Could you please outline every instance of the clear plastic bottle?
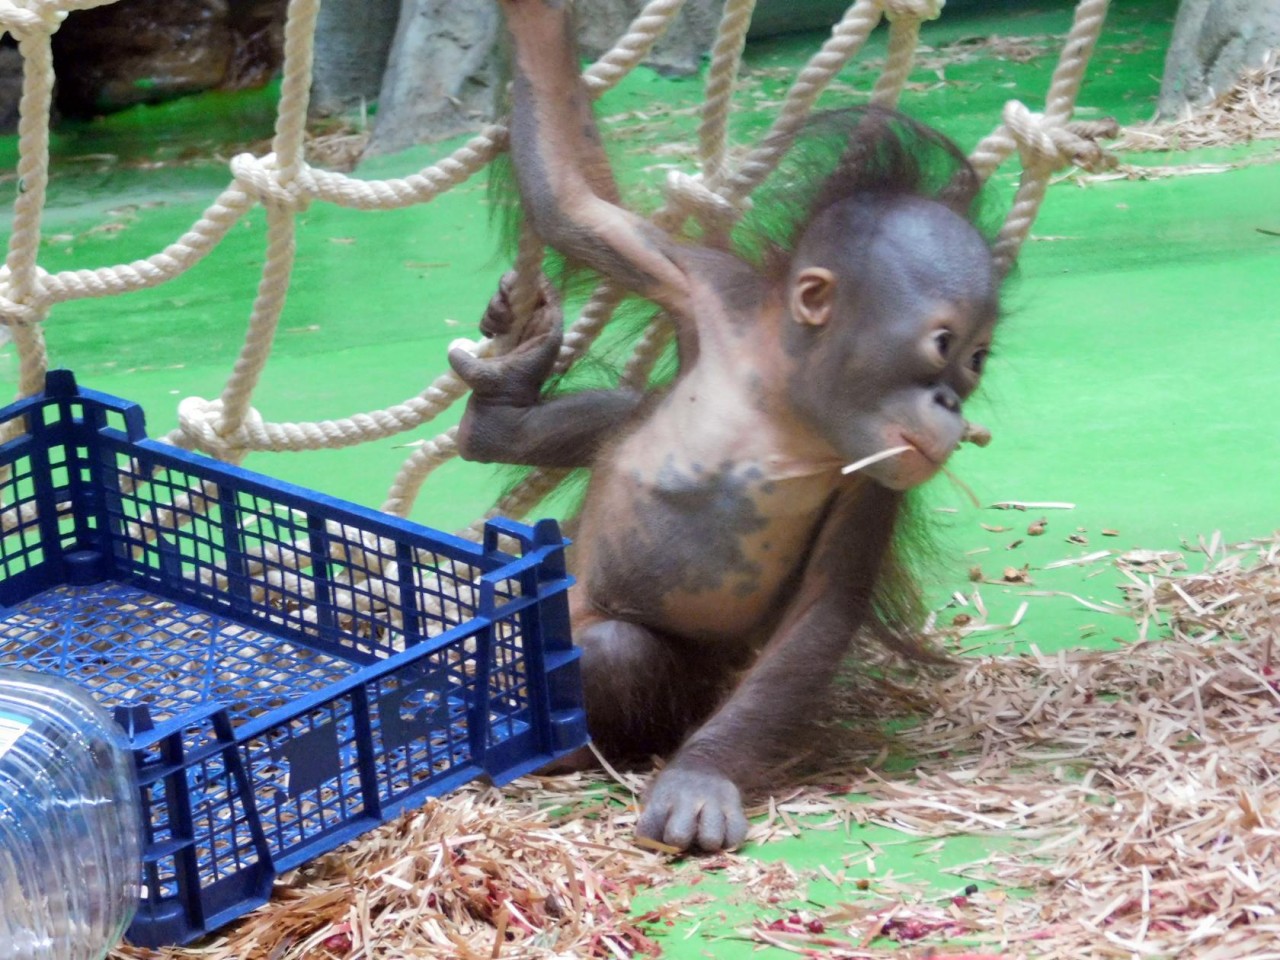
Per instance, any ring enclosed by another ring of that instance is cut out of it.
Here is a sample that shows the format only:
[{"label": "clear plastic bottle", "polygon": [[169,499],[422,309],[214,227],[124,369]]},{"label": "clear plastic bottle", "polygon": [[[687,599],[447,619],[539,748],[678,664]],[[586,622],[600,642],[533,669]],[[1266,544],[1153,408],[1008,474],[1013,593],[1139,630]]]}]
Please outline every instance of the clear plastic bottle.
[{"label": "clear plastic bottle", "polygon": [[118,942],[137,908],[140,878],[140,811],[128,742],[123,732],[84,691],[65,681],[22,670],[0,669],[0,960],[99,960]]}]

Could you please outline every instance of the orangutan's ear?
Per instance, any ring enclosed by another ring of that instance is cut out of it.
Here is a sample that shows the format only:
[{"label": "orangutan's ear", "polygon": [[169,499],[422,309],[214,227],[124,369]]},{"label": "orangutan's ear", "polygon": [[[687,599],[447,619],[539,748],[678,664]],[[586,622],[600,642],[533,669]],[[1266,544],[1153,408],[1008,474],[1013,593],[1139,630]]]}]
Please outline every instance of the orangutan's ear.
[{"label": "orangutan's ear", "polygon": [[802,324],[813,326],[824,326],[829,322],[834,308],[837,280],[832,270],[820,267],[807,267],[799,272],[793,280],[790,295],[790,306],[793,319]]}]

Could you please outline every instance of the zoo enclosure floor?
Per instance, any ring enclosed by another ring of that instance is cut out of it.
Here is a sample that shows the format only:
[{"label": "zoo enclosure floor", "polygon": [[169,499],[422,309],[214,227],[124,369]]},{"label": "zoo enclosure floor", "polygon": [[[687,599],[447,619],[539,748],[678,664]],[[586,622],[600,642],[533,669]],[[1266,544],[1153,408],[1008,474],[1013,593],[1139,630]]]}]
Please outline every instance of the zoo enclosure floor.
[{"label": "zoo enclosure floor", "polygon": [[[1005,500],[1071,503],[1074,508],[1029,514],[974,509],[964,493],[940,480],[929,493],[946,556],[930,587],[939,604],[967,584],[969,566],[1027,568],[1037,588],[1097,601],[1117,600],[1118,573],[1045,565],[1099,548],[1173,550],[1219,530],[1228,541],[1271,533],[1280,515],[1280,440],[1274,405],[1280,344],[1275,305],[1280,219],[1280,161],[1273,143],[1179,154],[1126,156],[1135,165],[1177,168],[1138,179],[1066,179],[1053,186],[1006,295],[1006,315],[974,418],[992,427],[994,444],[961,452],[951,465],[984,505]],[[254,404],[273,420],[318,419],[379,407],[416,393],[444,369],[448,342],[470,336],[504,265],[481,182],[476,180],[421,208],[375,215],[315,206],[301,218],[299,256],[281,335]],[[155,251],[181,233],[227,181],[224,156],[271,132],[270,92],[240,97],[212,96],[133,112],[59,132],[42,264],[50,270],[123,262]],[[128,296],[59,305],[46,325],[52,365],[70,367],[87,386],[143,403],[153,437],[176,425],[176,401],[190,395],[217,397],[241,342],[264,246],[265,217],[256,209],[206,262],[172,284]],[[1005,99],[1041,99],[1072,6],[1047,2],[996,13],[960,9],[924,29],[923,38],[946,63],[918,68],[901,106],[970,147],[995,125]],[[691,139],[701,90],[696,80],[663,78],[641,69],[601,103],[599,114],[626,184],[651,204],[664,172],[654,148]],[[1116,4],[1080,99],[1084,118],[1112,116],[1127,124],[1151,117],[1174,4],[1161,0]],[[945,870],[983,857],[983,843],[959,836],[935,853],[885,829],[866,827],[847,834],[814,831],[746,852],[812,872],[872,843],[884,846],[878,871],[923,879],[947,897],[966,884]],[[248,467],[377,507],[411,439],[435,435],[437,423],[418,433],[353,450],[253,456]],[[1060,596],[1035,600],[1017,630],[992,636],[986,650],[1097,646],[1132,637],[1133,625]],[[709,874],[699,889],[722,898],[659,938],[669,957],[747,957],[757,948],[733,937],[759,910],[735,899],[731,885]],[[463,526],[490,504],[506,482],[499,471],[453,463],[431,479],[414,518],[445,529]],[[746,93],[735,123],[742,137],[768,122],[785,78],[817,45],[809,35],[757,43],[748,51]],[[359,172],[374,177],[412,171],[452,150],[453,141],[370,162]],[[1027,587],[1012,583],[983,591],[993,622],[1009,622]],[[879,36],[841,81],[863,91],[875,78],[862,64],[884,52]],[[806,894],[812,903],[834,903],[849,893],[815,873]],[[1018,39],[1000,52],[975,42],[991,34]],[[14,383],[17,360],[0,352],[0,376]],[[1000,207],[1013,190],[1006,171],[994,182]],[[1025,528],[1044,515],[1045,534],[1029,537]],[[2,158],[12,171],[15,145],[6,140]]]}]

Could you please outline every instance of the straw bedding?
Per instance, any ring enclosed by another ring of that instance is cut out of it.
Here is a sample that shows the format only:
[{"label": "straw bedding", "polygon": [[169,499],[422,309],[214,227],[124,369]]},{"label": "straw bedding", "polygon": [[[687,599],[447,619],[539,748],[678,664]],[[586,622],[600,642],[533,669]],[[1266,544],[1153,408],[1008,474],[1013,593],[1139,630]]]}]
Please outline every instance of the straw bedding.
[{"label": "straw bedding", "polygon": [[1186,114],[1171,122],[1134,125],[1126,129],[1123,139],[1113,145],[1114,149],[1142,151],[1187,150],[1202,147],[1229,146],[1261,140],[1280,140],[1280,51],[1272,51],[1258,68],[1246,72],[1235,86],[1204,106],[1188,110]]},{"label": "straw bedding", "polygon": [[[739,935],[792,953],[843,960],[901,956],[1108,957],[1280,958],[1280,843],[1280,674],[1272,666],[1272,644],[1280,625],[1280,540],[1279,536],[1230,550],[1211,543],[1206,573],[1184,574],[1177,556],[1152,552],[1145,563],[1118,563],[1141,640],[1119,649],[973,658],[962,669],[911,689],[886,683],[878,691],[909,722],[891,738],[893,752],[916,759],[906,774],[877,773],[877,744],[861,740],[840,757],[842,768],[759,809],[751,840],[760,845],[798,833],[874,822],[929,841],[965,834],[1001,838],[987,858],[964,868],[958,897],[874,873],[875,849],[860,862],[820,870],[840,894],[821,906],[805,899],[809,878],[787,865],[744,854],[674,860],[631,843],[640,778],[527,778],[502,790],[466,787],[278,880],[273,901],[202,945],[156,952],[122,945],[112,960],[286,960],[444,958],[636,957],[662,953],[654,933],[709,899],[695,887],[701,873],[719,872],[735,883],[739,910],[754,919]],[[1280,60],[1275,55],[1212,104],[1175,122],[1128,127],[1118,150],[1164,151],[1280,138]],[[679,886],[681,893],[644,915],[630,909],[638,891]],[[1039,38],[1006,38],[1004,55],[1020,61],[1040,54]],[[1155,176],[1151,169],[1126,167],[1101,177]],[[976,51],[958,47],[938,54],[949,62]]]},{"label": "straw bedding", "polygon": [[[995,837],[986,859],[963,868],[957,897],[874,873],[876,851],[819,871],[840,893],[822,905],[805,900],[810,875],[749,854],[672,860],[630,842],[639,778],[527,778],[502,791],[477,787],[457,791],[280,880],[273,901],[207,943],[180,950],[117,949],[112,958],[186,960],[455,957],[464,958],[636,957],[662,953],[654,934],[707,899],[696,886],[700,873],[719,872],[735,883],[737,911],[754,920],[736,935],[794,953],[835,958],[944,956],[1280,958],[1280,925],[1274,893],[1280,886],[1280,677],[1271,664],[1271,647],[1280,623],[1280,541],[1280,536],[1231,548],[1210,542],[1204,572],[1188,574],[1181,555],[1151,551],[1117,564],[1138,629],[1138,641],[1116,649],[974,658],[898,703],[932,705],[893,737],[895,752],[915,758],[915,769],[891,776],[851,753],[839,787],[804,786],[760,809],[752,840],[762,844],[805,830],[843,830],[859,822],[888,825],[910,837],[942,839],[961,834]],[[637,891],[678,885],[680,892],[646,915],[631,911]]]},{"label": "straw bedding", "polygon": [[[1195,956],[1204,960],[1280,957],[1280,925],[1273,891],[1280,888],[1280,677],[1270,663],[1272,642],[1280,623],[1280,537],[1230,552],[1213,543],[1214,561],[1205,574],[1176,575],[1176,555],[1152,554],[1160,573],[1126,573],[1128,598],[1144,639],[1120,649],[980,659],[930,691],[939,705],[927,720],[902,735],[923,761],[912,777],[859,784],[875,800],[851,807],[855,816],[923,837],[975,834],[1020,838],[964,871],[966,877],[1000,885],[994,890],[943,902],[886,896],[876,916],[903,924],[915,922],[914,933],[980,941],[1013,957]],[[836,956],[886,956],[885,952],[848,950],[824,934]],[[866,919],[853,931],[856,945],[866,944]]]},{"label": "straw bedding", "polygon": [[[632,843],[639,776],[526,778],[501,791],[475,786],[462,789],[278,880],[273,901],[202,945],[159,951],[120,946],[111,960],[399,960],[403,958],[623,958],[661,955],[661,933],[676,921],[683,937],[711,899],[696,887],[703,874],[718,873],[734,885],[734,913],[749,918],[735,936],[787,952],[836,960],[887,957],[983,958],[1180,957],[1219,960],[1280,958],[1280,924],[1273,892],[1280,889],[1280,674],[1272,668],[1272,642],[1280,626],[1280,536],[1231,550],[1211,542],[1206,572],[1186,576],[1182,556],[1158,551],[1090,554],[1083,561],[1116,565],[1141,639],[1120,649],[973,658],[958,672],[913,684],[847,684],[837,710],[842,722],[861,720],[862,734],[843,743],[822,775],[756,811],[753,844],[873,822],[937,846],[957,834],[990,837],[992,853],[963,869],[955,896],[875,871],[878,847],[812,874],[747,854],[675,860]],[[1215,101],[1174,122],[1130,126],[1115,150],[1170,151],[1280,139],[1280,59],[1275,55]],[[985,54],[1023,61],[1044,53],[1045,38],[1008,38],[935,51],[930,70]],[[1089,180],[1216,173],[1270,157],[1163,168],[1123,165]],[[947,629],[956,645],[987,626],[983,610],[957,615]],[[891,737],[866,735],[867,704],[904,727]],[[630,909],[634,893],[670,887],[678,890],[646,914]],[[913,758],[913,770],[893,776],[878,770],[888,754]],[[807,898],[812,878],[839,892],[821,905]]]}]

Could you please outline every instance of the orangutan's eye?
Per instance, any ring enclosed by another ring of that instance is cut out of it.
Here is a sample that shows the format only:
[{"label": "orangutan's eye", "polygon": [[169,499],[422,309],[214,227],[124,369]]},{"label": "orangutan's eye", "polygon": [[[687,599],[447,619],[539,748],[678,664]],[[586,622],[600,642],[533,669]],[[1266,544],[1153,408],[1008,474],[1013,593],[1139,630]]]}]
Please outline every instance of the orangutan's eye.
[{"label": "orangutan's eye", "polygon": [[944,360],[948,359],[951,348],[954,342],[954,334],[949,329],[943,328],[935,332],[932,336],[933,345],[936,350],[939,357]]}]

